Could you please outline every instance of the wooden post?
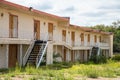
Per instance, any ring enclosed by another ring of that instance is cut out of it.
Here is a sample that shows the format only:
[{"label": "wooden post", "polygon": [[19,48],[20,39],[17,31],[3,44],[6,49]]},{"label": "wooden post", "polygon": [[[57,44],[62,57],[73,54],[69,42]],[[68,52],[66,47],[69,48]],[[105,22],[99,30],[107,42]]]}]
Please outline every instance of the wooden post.
[{"label": "wooden post", "polygon": [[23,49],[22,51],[23,47],[22,44],[20,44],[20,66],[24,65],[23,64],[23,54],[22,56],[23,52],[22,53]]},{"label": "wooden post", "polygon": [[9,62],[8,59],[9,61],[8,57],[9,59],[8,55],[9,57],[9,44],[7,44],[6,47],[6,68],[10,67],[8,66]]}]

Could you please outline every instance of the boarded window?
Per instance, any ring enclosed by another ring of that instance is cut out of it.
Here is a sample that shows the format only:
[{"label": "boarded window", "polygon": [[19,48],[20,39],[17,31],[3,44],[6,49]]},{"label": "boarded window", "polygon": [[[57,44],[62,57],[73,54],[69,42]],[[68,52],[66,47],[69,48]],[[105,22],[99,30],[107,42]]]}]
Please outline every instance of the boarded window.
[{"label": "boarded window", "polygon": [[65,41],[66,41],[66,30],[63,30],[62,33],[62,40]]},{"label": "boarded window", "polygon": [[88,34],[88,42],[90,42],[90,34]]},{"label": "boarded window", "polygon": [[48,23],[48,28],[49,40],[53,40],[53,23]]},{"label": "boarded window", "polygon": [[99,38],[99,42],[102,42],[102,39],[100,35]]},{"label": "boarded window", "polygon": [[94,35],[94,40],[95,44],[97,41],[97,37],[98,36]]},{"label": "boarded window", "polygon": [[71,32],[71,40],[74,41],[75,41],[75,32]]},{"label": "boarded window", "polygon": [[40,21],[38,20],[34,20],[34,38],[37,40],[41,39],[40,38]]},{"label": "boarded window", "polygon": [[12,38],[17,38],[18,36],[18,16],[10,14],[9,17],[9,37]]},{"label": "boarded window", "polygon": [[81,41],[84,41],[84,33],[81,33]]}]

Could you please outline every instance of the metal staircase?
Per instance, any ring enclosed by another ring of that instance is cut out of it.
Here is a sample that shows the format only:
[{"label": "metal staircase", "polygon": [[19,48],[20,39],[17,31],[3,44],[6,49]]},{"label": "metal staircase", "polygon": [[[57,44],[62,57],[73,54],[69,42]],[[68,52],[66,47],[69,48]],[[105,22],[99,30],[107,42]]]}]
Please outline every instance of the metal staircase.
[{"label": "metal staircase", "polygon": [[92,47],[90,53],[90,57],[93,56],[99,56],[100,54],[100,49],[101,51],[100,47]]},{"label": "metal staircase", "polygon": [[37,69],[39,67],[45,53],[47,48],[48,42],[49,41],[36,40],[37,41],[32,41],[32,42],[27,51],[23,59],[23,66],[25,66],[27,64],[31,64],[36,66]]}]

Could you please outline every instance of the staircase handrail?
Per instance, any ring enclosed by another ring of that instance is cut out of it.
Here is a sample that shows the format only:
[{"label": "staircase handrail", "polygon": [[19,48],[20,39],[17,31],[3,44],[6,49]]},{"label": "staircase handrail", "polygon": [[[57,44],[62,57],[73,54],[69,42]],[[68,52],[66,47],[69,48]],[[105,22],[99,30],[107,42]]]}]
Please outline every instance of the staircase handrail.
[{"label": "staircase handrail", "polygon": [[23,66],[25,66],[29,56],[31,51],[32,51],[32,49],[35,43],[35,40],[31,40],[31,42],[23,58]]},{"label": "staircase handrail", "polygon": [[98,47],[98,52],[97,54],[99,57],[100,53],[100,47]]},{"label": "staircase handrail", "polygon": [[[43,42],[38,54],[36,60],[36,67],[38,68],[42,60],[42,58],[41,59],[40,56],[42,50],[44,51],[43,52],[41,56],[42,57],[44,56],[42,55],[44,55],[48,44],[48,38],[49,38],[48,34],[47,34],[44,40],[46,41],[47,41],[47,42],[44,48],[44,45],[44,41]],[[43,50],[43,49],[43,48],[45,49]]]},{"label": "staircase handrail", "polygon": [[[48,44],[48,42],[47,42],[42,54],[41,57],[39,57],[40,53],[39,51],[39,54],[36,59],[37,59],[36,62],[36,68],[38,68],[39,67],[43,57],[47,48]],[[41,50],[42,50],[42,49],[41,48]]]}]

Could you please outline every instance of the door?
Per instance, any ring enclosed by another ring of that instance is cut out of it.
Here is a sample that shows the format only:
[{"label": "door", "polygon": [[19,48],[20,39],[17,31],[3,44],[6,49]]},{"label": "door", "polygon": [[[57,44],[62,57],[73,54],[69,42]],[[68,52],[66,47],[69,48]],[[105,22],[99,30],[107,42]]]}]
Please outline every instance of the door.
[{"label": "door", "polygon": [[64,47],[64,59],[62,60],[66,61],[66,49]]},{"label": "door", "polygon": [[75,54],[73,50],[71,52],[71,61],[74,62],[75,60]]},{"label": "door", "polygon": [[17,50],[17,45],[10,44],[9,47],[9,60],[8,58],[9,62],[8,60],[8,66],[11,67],[15,67],[16,66],[17,58],[17,54],[18,48]]},{"label": "door", "polygon": [[88,46],[90,46],[90,34],[88,34]]},{"label": "door", "polygon": [[11,15],[10,13],[9,18],[9,37],[12,38],[17,38],[18,36],[18,16],[15,15]]},{"label": "door", "polygon": [[97,37],[98,36],[94,35],[94,40],[95,44],[97,41]]},{"label": "door", "polygon": [[83,47],[84,43],[84,33],[81,33],[81,44]]},{"label": "door", "polygon": [[71,36],[72,46],[74,46],[75,40],[75,32],[71,32]]},{"label": "door", "polygon": [[53,40],[53,23],[48,23],[48,28],[49,40]]},{"label": "door", "polygon": [[40,21],[38,20],[34,20],[34,38],[35,40],[39,40],[40,38]]},{"label": "door", "polygon": [[102,42],[102,39],[100,35],[99,38],[99,42]]},{"label": "door", "polygon": [[63,30],[62,33],[62,41],[66,42],[66,30]]}]

